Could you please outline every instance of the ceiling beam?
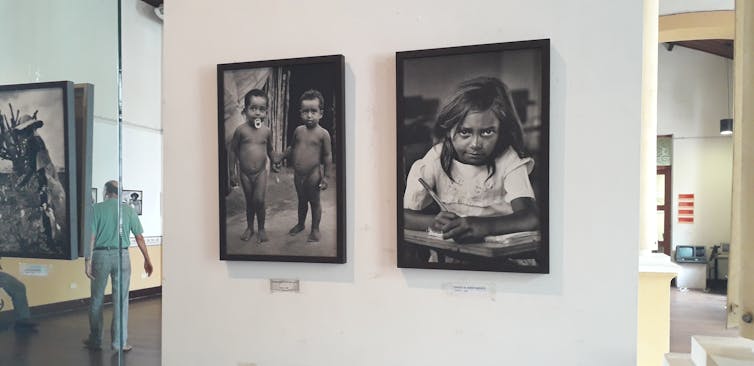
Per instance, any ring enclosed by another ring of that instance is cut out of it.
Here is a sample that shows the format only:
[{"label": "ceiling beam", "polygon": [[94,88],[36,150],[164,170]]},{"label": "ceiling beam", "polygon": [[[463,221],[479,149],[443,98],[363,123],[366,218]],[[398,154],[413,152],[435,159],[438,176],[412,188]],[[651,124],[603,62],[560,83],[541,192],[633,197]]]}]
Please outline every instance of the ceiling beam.
[{"label": "ceiling beam", "polygon": [[690,41],[715,39],[730,40],[734,40],[735,15],[735,11],[731,10],[717,11],[694,12],[660,16],[659,19],[659,42],[663,43],[668,42]]},{"label": "ceiling beam", "polygon": [[730,59],[733,59],[734,53],[734,46],[732,40],[693,40],[691,41],[683,41],[668,43],[668,45],[675,46],[680,46],[695,50],[712,54]]},{"label": "ceiling beam", "polygon": [[144,2],[154,7],[157,7],[163,4],[163,0],[141,0]]}]

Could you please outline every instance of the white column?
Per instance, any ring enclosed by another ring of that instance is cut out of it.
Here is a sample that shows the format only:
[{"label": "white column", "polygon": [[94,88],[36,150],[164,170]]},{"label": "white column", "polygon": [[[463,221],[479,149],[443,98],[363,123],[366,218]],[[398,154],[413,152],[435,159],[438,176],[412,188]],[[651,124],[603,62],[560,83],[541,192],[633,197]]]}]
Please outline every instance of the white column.
[{"label": "white column", "polygon": [[751,222],[754,218],[754,158],[754,55],[754,4],[749,0],[736,0],[735,20],[736,26],[734,48],[735,109],[734,113],[733,158],[732,230],[728,302],[733,305],[734,312],[729,315],[729,324],[739,322],[741,336],[754,340],[754,325],[740,321],[743,314],[748,313],[754,314],[754,239],[754,226]]},{"label": "white column", "polygon": [[642,86],[641,143],[640,178],[640,201],[639,254],[646,254],[657,248],[656,190],[657,110],[657,104],[659,21],[659,0],[643,0],[644,9]]}]

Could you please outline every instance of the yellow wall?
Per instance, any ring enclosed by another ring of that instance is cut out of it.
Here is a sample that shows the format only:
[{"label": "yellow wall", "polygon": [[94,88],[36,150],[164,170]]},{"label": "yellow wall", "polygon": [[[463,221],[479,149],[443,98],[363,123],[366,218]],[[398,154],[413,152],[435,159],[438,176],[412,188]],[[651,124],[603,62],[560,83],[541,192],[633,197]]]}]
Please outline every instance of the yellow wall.
[{"label": "yellow wall", "polygon": [[670,320],[670,281],[677,275],[673,273],[640,272],[639,281],[638,306],[638,329],[637,366],[663,365],[664,354],[669,352]]},{"label": "yellow wall", "polygon": [[[84,272],[84,258],[72,261],[60,260],[10,258],[5,257],[0,262],[4,271],[14,276],[26,285],[28,298],[30,307],[85,298],[90,298],[90,282]],[[130,285],[131,291],[161,286],[162,245],[147,246],[154,268],[153,274],[148,278],[144,272],[142,256],[138,248],[133,246],[128,249],[131,258],[132,270]],[[23,276],[19,275],[19,263],[40,264],[49,266],[49,272],[47,277]],[[12,309],[11,300],[4,291],[0,291],[0,298],[4,300],[5,306],[4,310]],[[111,293],[109,284],[105,293]]]}]

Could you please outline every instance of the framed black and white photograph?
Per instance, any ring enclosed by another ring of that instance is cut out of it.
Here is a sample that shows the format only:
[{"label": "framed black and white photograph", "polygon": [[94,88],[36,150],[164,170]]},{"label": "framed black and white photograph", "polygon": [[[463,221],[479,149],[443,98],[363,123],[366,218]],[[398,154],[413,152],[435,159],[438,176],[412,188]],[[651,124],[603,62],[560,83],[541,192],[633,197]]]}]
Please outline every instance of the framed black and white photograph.
[{"label": "framed black and white photograph", "polygon": [[78,254],[78,241],[76,197],[76,161],[73,106],[73,83],[67,81],[0,86],[0,218],[0,256],[29,258],[74,259]]},{"label": "framed black and white photograph", "polygon": [[92,206],[98,202],[98,189],[96,188],[91,188],[90,195],[91,193],[91,200],[90,202]]},{"label": "framed black and white photograph", "polygon": [[549,273],[548,191],[549,183],[549,40],[526,41],[401,52],[396,52],[397,92],[397,257],[398,267],[507,272]]},{"label": "framed black and white photograph", "polygon": [[270,261],[346,263],[345,178],[344,59],[342,55],[223,64],[217,66],[218,90],[218,123],[220,259]]},{"label": "framed black and white photograph", "polygon": [[122,202],[132,207],[138,215],[142,215],[143,190],[132,190],[122,189]]}]

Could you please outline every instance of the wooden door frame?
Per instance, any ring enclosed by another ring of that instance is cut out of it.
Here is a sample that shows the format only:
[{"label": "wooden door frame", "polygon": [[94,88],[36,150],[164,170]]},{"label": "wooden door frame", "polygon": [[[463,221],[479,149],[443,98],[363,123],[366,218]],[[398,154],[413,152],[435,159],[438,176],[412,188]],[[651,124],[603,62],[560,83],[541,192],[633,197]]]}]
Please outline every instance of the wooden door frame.
[{"label": "wooden door frame", "polygon": [[[672,166],[657,166],[657,175],[665,175],[665,184],[664,205],[657,205],[657,211],[661,210],[665,212],[664,219],[664,234],[662,244],[664,254],[671,255],[672,239]],[[658,240],[658,246],[660,246],[660,242]]]}]

